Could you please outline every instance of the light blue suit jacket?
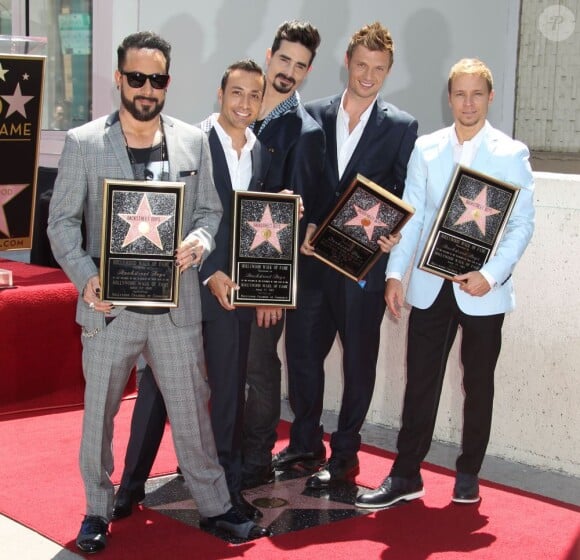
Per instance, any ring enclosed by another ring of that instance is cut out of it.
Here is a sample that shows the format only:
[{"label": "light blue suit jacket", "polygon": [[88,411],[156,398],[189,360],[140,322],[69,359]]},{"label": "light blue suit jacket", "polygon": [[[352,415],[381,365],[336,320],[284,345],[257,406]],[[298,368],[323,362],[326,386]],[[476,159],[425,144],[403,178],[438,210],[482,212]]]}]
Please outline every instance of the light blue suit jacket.
[{"label": "light blue suit jacket", "polygon": [[[470,168],[522,188],[495,253],[482,269],[490,274],[496,281],[495,287],[483,297],[475,297],[465,293],[454,282],[454,292],[459,308],[469,315],[492,315],[511,311],[516,306],[511,275],[531,238],[534,229],[533,178],[529,160],[529,152],[526,146],[487,124],[482,141]],[[394,273],[403,276],[414,259],[406,297],[409,304],[422,309],[431,307],[441,288],[444,278],[421,270],[417,266],[456,166],[453,159],[452,126],[421,137],[417,141],[409,162],[403,199],[415,206],[416,212],[403,229],[401,241],[391,252],[387,267],[387,275]]]}]

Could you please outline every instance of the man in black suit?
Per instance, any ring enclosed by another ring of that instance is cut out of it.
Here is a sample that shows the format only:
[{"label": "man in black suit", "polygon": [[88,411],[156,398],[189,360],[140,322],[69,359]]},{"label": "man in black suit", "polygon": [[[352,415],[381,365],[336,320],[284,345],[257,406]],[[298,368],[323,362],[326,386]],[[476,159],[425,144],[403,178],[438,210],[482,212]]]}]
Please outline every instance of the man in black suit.
[{"label": "man in black suit", "polygon": [[[290,21],[279,25],[272,46],[266,53],[266,88],[259,117],[254,126],[254,131],[262,144],[266,145],[272,157],[265,188],[272,193],[286,188],[303,197],[304,216],[300,223],[300,243],[304,239],[307,223],[318,224],[321,217],[320,209],[325,207],[332,196],[332,190],[322,188],[321,176],[324,157],[324,133],[302,105],[297,91],[310,70],[320,41],[318,30],[308,22]],[[262,328],[283,315],[275,315],[273,309],[270,314],[258,314],[252,328],[247,376],[248,390],[244,426],[244,487],[252,487],[272,480],[271,453],[276,440],[276,430],[280,417],[281,365],[277,350],[283,327],[283,321],[268,329]],[[301,256],[298,268],[298,306],[302,305],[302,290],[309,284],[315,282],[323,267],[321,263]],[[294,310],[286,313],[287,329],[292,329]]]},{"label": "man in black suit", "polygon": [[[218,94],[220,113],[212,115],[199,126],[208,134],[213,167],[213,177],[224,211],[222,220],[215,238],[216,248],[200,268],[203,337],[208,379],[211,390],[211,422],[220,464],[224,469],[232,503],[249,518],[257,519],[261,513],[241,496],[242,467],[241,440],[245,395],[246,369],[251,322],[255,313],[253,309],[235,309],[230,302],[230,291],[237,287],[228,275],[232,210],[232,193],[236,190],[263,191],[271,155],[248,127],[256,118],[261,105],[265,83],[264,71],[252,60],[243,60],[233,64],[225,71]],[[131,514],[133,503],[144,497],[144,486],[159,446],[166,418],[163,400],[149,373],[145,371],[141,379],[122,481],[115,501],[114,518],[118,519]]]},{"label": "man in black suit", "polygon": [[[320,424],[324,390],[324,362],[338,333],[342,344],[344,381],[343,396],[337,429],[331,436],[331,458],[324,467],[307,479],[307,487],[322,488],[358,473],[358,452],[361,442],[360,431],[373,396],[382,319],[385,311],[384,291],[387,254],[384,254],[362,282],[358,283],[327,266],[319,280],[319,287],[313,289],[301,300],[296,319],[301,329],[288,329],[286,339],[290,403],[295,416],[291,430],[290,444],[274,458],[274,466],[281,468],[321,455],[323,428]],[[345,59],[349,83],[344,93],[306,104],[306,108],[323,129],[326,136],[326,152],[323,184],[333,190],[334,198],[327,212],[359,173],[399,196],[403,193],[407,164],[417,136],[417,121],[410,115],[383,100],[379,93],[393,63],[393,42],[388,30],[377,22],[362,28],[351,37]],[[310,225],[301,251],[312,255],[313,248],[308,241],[316,228]],[[381,249],[386,253],[399,240],[392,236],[381,240]]]}]

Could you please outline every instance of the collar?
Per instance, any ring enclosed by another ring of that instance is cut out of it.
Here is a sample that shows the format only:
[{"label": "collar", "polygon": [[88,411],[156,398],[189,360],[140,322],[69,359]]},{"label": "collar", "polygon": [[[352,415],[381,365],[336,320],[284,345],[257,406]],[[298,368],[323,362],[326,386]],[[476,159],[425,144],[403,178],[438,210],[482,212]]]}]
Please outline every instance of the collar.
[{"label": "collar", "polygon": [[[210,120],[212,125],[221,141],[222,145],[227,146],[233,150],[232,140],[230,136],[221,125],[218,120],[219,113],[214,113],[206,120]],[[251,151],[255,145],[256,137],[254,133],[253,133],[248,126],[245,130],[245,134],[246,142],[241,151]]]},{"label": "collar", "polygon": [[[299,106],[300,102],[300,96],[298,92],[294,90],[294,93],[275,107],[264,119],[259,129],[254,131],[255,134],[257,134],[264,129],[267,124],[271,121],[295,109]],[[252,128],[254,129],[254,124],[251,124]]]},{"label": "collar", "polygon": [[[486,120],[484,125],[476,135],[470,140],[466,141],[471,143],[475,150],[480,146],[483,139],[487,134],[490,130],[491,126],[487,120]],[[457,137],[455,123],[450,128],[450,138],[453,148],[460,146],[459,141]]]},{"label": "collar", "polygon": [[[344,108],[344,102],[347,91],[345,90],[342,95],[339,106],[337,118],[340,119],[348,125],[349,121],[349,116],[348,112]],[[364,126],[370,117],[372,111],[378,99],[378,93],[373,101],[361,115],[359,121]]]},{"label": "collar", "polygon": [[[209,133],[214,127],[222,144],[228,146],[233,149],[231,138],[219,123],[218,121],[219,113],[212,113],[197,126],[204,132]],[[245,131],[246,143],[243,149],[249,151],[253,149],[257,139],[249,126]]]}]

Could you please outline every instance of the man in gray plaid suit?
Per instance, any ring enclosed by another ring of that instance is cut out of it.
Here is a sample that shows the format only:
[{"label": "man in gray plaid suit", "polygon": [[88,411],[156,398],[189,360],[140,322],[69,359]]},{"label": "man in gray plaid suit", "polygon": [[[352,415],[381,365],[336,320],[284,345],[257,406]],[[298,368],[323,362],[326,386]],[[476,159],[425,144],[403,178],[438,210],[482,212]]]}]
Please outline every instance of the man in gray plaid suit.
[{"label": "man in gray plaid suit", "polygon": [[[115,73],[115,82],[121,96],[120,110],[68,132],[50,205],[48,233],[55,258],[79,291],[76,319],[82,328],[83,366],[86,383],[80,465],[86,493],[87,509],[76,543],[83,552],[96,552],[104,548],[113,506],[114,490],[110,477],[113,470],[112,442],[113,424],[131,370],[141,353],[151,368],[165,400],[179,465],[200,513],[202,527],[220,528],[240,538],[256,538],[269,533],[240,514],[231,504],[224,473],[218,462],[208,411],[209,389],[205,378],[201,331],[201,309],[196,265],[213,249],[222,209],[213,181],[210,154],[207,139],[199,129],[162,114],[168,84],[171,46],[153,32],[140,32],[127,36],[118,48],[118,67]],[[185,185],[183,205],[183,230],[185,237],[174,256],[181,274],[178,307],[162,308],[115,306],[101,299],[97,260],[101,246],[103,179],[184,181]],[[86,249],[83,249],[82,220],[86,223]]]}]

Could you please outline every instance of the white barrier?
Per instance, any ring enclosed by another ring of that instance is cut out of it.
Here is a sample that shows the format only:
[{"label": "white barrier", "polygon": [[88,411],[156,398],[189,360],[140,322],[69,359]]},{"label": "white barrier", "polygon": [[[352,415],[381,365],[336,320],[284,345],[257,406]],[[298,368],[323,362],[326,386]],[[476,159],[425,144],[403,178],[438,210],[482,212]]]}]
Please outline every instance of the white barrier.
[{"label": "white barrier", "polygon": [[[536,173],[536,226],[534,236],[514,275],[517,309],[507,316],[504,324],[502,352],[496,370],[496,389],[493,427],[488,453],[527,465],[561,471],[574,476],[580,475],[580,232],[580,175],[566,175],[549,173]],[[382,327],[382,337],[375,392],[367,422],[399,428],[405,377],[405,350],[408,309],[401,319],[398,323],[386,315]],[[435,431],[435,439],[459,444],[461,435],[463,398],[461,383],[462,376],[458,348],[460,332],[450,355]],[[338,412],[342,393],[341,354],[336,342],[326,364],[325,409]]]}]

